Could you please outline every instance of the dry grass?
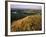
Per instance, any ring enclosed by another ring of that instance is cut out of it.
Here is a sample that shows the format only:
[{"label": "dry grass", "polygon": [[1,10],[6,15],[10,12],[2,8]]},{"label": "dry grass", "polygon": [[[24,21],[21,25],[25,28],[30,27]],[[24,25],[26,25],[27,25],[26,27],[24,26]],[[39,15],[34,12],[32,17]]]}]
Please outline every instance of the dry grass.
[{"label": "dry grass", "polygon": [[28,16],[22,19],[12,22],[11,29],[12,32],[21,31],[36,31],[41,30],[41,24],[42,20],[41,22],[41,16],[37,15],[30,15],[32,16]]}]

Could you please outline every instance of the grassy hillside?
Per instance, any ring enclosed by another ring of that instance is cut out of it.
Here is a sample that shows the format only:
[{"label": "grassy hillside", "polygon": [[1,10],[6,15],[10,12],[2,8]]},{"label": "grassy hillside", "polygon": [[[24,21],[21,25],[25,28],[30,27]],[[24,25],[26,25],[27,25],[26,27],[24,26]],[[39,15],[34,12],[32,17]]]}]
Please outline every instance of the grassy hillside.
[{"label": "grassy hillside", "polygon": [[16,21],[13,21],[11,27],[11,31],[15,32],[22,31],[38,31],[42,29],[41,25],[42,21],[41,19],[42,19],[41,15],[30,15],[28,16],[27,16]]}]

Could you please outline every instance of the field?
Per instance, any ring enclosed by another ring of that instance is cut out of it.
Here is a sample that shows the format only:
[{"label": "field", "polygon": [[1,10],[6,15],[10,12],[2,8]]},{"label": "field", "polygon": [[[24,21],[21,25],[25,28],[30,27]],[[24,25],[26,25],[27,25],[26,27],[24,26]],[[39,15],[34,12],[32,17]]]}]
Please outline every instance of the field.
[{"label": "field", "polygon": [[[42,19],[41,14],[41,10],[33,10],[35,11],[29,10],[23,10],[25,11],[21,10],[16,10],[17,13],[13,13],[15,12],[11,13],[11,31],[14,32],[27,31],[37,31],[42,30]],[[19,12],[19,13],[18,14],[18,12]],[[13,18],[14,18],[14,19],[13,20]]]}]

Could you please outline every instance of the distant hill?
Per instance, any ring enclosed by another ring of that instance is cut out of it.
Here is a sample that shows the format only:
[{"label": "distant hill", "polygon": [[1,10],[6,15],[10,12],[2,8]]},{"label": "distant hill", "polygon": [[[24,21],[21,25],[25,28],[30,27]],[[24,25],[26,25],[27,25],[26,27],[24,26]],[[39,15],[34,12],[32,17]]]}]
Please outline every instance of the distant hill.
[{"label": "distant hill", "polygon": [[41,15],[41,10],[28,10],[30,9],[22,10],[16,9],[12,9],[11,12],[11,22],[15,20],[17,20],[25,17],[31,15]]}]

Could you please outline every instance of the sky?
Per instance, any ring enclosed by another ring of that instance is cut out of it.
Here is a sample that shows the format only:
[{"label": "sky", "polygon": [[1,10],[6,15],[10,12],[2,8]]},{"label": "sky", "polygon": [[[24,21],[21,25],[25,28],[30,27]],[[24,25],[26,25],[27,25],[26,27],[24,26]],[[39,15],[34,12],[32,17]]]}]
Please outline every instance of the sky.
[{"label": "sky", "polygon": [[14,3],[16,4],[11,4],[11,8],[15,9],[13,8],[20,9],[32,9],[41,10],[41,6],[37,4],[33,4],[33,5],[29,3]]}]

